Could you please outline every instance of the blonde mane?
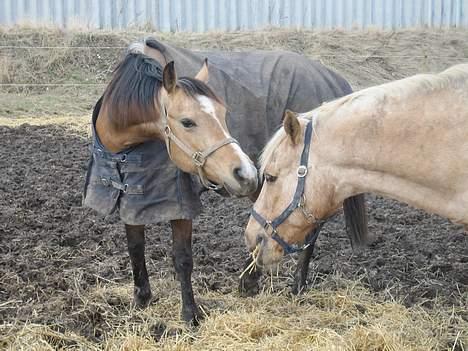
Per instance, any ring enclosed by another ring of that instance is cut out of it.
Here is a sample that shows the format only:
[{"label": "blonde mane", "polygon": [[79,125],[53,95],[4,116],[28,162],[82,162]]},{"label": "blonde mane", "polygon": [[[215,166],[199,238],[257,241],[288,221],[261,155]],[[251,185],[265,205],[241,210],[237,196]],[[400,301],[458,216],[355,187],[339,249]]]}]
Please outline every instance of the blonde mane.
[{"label": "blonde mane", "polygon": [[[333,115],[340,107],[349,107],[349,116],[352,116],[352,108],[359,108],[361,104],[366,104],[369,109],[369,102],[377,109],[385,108],[385,104],[388,103],[388,97],[398,97],[408,99],[446,89],[456,87],[462,87],[468,79],[468,64],[459,64],[448,69],[438,74],[420,74],[403,79],[368,88],[362,90],[323,104],[315,109],[308,112],[299,114],[298,118],[304,122],[314,119],[314,121],[321,120]],[[262,176],[266,166],[277,148],[286,137],[286,134],[282,126],[275,133],[264,148],[259,158],[260,168],[260,173]]]}]

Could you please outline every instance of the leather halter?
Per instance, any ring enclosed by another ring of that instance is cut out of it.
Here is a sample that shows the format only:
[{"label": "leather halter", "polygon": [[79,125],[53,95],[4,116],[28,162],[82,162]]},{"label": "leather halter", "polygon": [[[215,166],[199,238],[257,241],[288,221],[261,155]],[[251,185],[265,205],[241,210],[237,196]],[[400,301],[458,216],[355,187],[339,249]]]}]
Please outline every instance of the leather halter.
[{"label": "leather halter", "polygon": [[[252,217],[261,225],[267,234],[281,246],[286,254],[296,253],[302,251],[311,245],[314,245],[321,228],[326,221],[326,219],[317,219],[311,212],[306,209],[305,204],[306,200],[304,192],[305,186],[305,182],[308,171],[308,161],[313,127],[312,120],[307,123],[304,140],[304,147],[301,155],[300,164],[296,171],[298,180],[294,196],[292,201],[289,205],[279,216],[272,220],[267,220],[254,209],[251,212]],[[278,233],[278,227],[298,208],[304,215],[308,223],[315,223],[316,227],[306,236],[305,242],[301,246],[288,244],[285,240],[280,237]]]},{"label": "leather halter", "polygon": [[196,151],[186,144],[173,133],[168,123],[168,114],[165,106],[162,103],[160,107],[162,116],[165,123],[164,132],[167,151],[172,161],[171,146],[171,141],[175,143],[183,152],[191,158],[192,162],[196,168],[201,182],[207,189],[214,190],[219,190],[223,188],[223,185],[212,183],[207,177],[203,169],[204,166],[208,157],[224,146],[233,143],[240,145],[237,140],[231,137],[223,140],[211,146],[207,149],[203,151]]}]

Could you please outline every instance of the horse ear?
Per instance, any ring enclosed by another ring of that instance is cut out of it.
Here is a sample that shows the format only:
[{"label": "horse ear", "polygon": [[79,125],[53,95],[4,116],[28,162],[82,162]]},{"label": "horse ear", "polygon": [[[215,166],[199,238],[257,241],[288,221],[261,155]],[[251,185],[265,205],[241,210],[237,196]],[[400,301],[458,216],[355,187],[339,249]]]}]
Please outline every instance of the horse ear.
[{"label": "horse ear", "polygon": [[205,83],[207,83],[209,79],[208,60],[209,59],[205,58],[204,63],[202,67],[195,77],[195,79],[202,81]]},{"label": "horse ear", "polygon": [[163,73],[163,86],[168,93],[169,94],[173,93],[175,91],[177,79],[175,68],[174,61],[170,61],[164,68]]},{"label": "horse ear", "polygon": [[301,131],[301,127],[296,113],[286,109],[285,114],[283,120],[283,125],[286,133],[290,138],[293,144],[295,145],[299,143],[300,141]]}]

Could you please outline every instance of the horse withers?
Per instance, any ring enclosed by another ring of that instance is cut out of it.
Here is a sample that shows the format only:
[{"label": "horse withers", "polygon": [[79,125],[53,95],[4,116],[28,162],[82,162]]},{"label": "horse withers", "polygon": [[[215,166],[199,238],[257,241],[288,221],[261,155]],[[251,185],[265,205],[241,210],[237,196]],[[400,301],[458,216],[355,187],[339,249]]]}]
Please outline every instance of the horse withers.
[{"label": "horse withers", "polygon": [[468,156],[468,64],[461,64],[435,75],[420,75],[366,89],[326,104],[310,112],[298,115],[288,111],[285,115],[283,126],[267,145],[261,158],[261,172],[266,180],[255,204],[245,232],[245,239],[249,250],[256,253],[256,262],[261,265],[276,264],[287,250],[301,249],[297,245],[312,244],[316,237],[316,229],[335,213],[346,199],[360,193],[371,192],[402,201],[414,206],[446,217],[458,223],[468,225]]}]

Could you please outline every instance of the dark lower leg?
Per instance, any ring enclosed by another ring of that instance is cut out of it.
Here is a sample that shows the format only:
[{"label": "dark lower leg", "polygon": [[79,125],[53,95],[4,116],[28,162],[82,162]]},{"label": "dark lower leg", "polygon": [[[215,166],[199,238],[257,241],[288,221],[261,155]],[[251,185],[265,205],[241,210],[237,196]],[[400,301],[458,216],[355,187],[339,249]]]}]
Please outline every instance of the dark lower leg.
[{"label": "dark lower leg", "polygon": [[198,322],[202,317],[194,299],[191,277],[193,268],[192,247],[192,220],[175,220],[171,222],[173,237],[173,261],[176,273],[181,285],[182,301],[182,318],[186,321],[198,324]]},{"label": "dark lower leg", "polygon": [[299,259],[296,270],[294,274],[294,281],[292,289],[292,293],[296,295],[303,292],[307,286],[307,280],[309,269],[309,265],[315,246],[315,242],[314,242],[309,246],[300,254]]},{"label": "dark lower leg", "polygon": [[[239,288],[238,288],[240,295],[245,297],[257,295],[259,291],[259,280],[262,274],[260,267],[256,267],[251,273],[245,272],[240,279],[239,284]],[[249,257],[244,266],[243,271],[248,267],[249,267],[252,261],[252,257]]]},{"label": "dark lower leg", "polygon": [[143,307],[149,304],[152,295],[147,272],[145,260],[145,235],[144,233],[145,229],[144,225],[139,226],[125,225],[127,239],[128,249],[131,261],[134,281],[134,304],[139,307]]}]

